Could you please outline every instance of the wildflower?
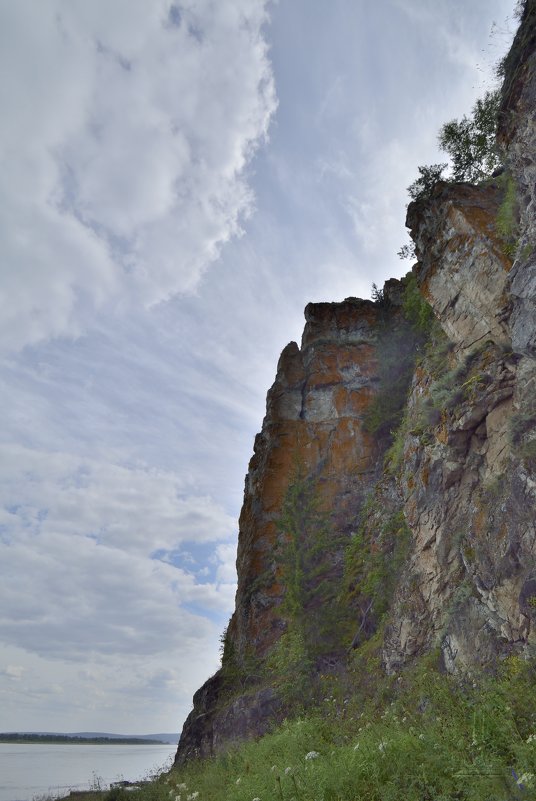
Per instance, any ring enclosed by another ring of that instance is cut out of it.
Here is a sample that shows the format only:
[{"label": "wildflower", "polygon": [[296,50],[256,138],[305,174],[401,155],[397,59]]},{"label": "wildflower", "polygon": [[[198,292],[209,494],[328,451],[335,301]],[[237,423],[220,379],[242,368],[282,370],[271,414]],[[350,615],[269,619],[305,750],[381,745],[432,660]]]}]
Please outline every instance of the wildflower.
[{"label": "wildflower", "polygon": [[380,742],[378,748],[378,749],[382,754],[385,750],[385,745],[387,745],[383,742]]},{"label": "wildflower", "polygon": [[175,796],[175,801],[181,801],[181,796],[180,794]]},{"label": "wildflower", "polygon": [[200,792],[196,791],[187,796],[187,801],[195,801],[195,799],[197,799],[199,795],[199,793]]},{"label": "wildflower", "polygon": [[529,743],[536,742],[536,734],[532,734],[527,738],[526,742]]},{"label": "wildflower", "polygon": [[187,789],[187,785],[184,783],[179,783],[177,786],[177,790],[181,790],[182,791]]},{"label": "wildflower", "polygon": [[419,734],[419,738],[420,740],[424,740],[425,739],[424,734],[420,733],[422,734]]},{"label": "wildflower", "polygon": [[311,751],[307,753],[305,757],[306,760],[310,760],[318,758],[320,756],[319,752],[315,751]]},{"label": "wildflower", "polygon": [[527,772],[521,775],[517,781],[518,786],[522,786],[525,788],[531,788],[534,786],[535,774]]},{"label": "wildflower", "polygon": [[405,715],[402,719],[402,723],[405,723],[407,721],[407,717]]},{"label": "wildflower", "polygon": [[284,772],[286,776],[292,773],[292,769],[291,767],[287,767]]},{"label": "wildflower", "polygon": [[256,797],[251,800],[253,801],[261,801],[261,799],[257,797]]},{"label": "wildflower", "polygon": [[358,743],[354,746],[353,750],[356,751],[359,749],[359,743]]},{"label": "wildflower", "polygon": [[275,772],[277,769],[276,765],[273,765],[271,768],[271,772]]},{"label": "wildflower", "polygon": [[235,784],[238,785],[241,783],[241,777],[240,777],[236,780]]}]

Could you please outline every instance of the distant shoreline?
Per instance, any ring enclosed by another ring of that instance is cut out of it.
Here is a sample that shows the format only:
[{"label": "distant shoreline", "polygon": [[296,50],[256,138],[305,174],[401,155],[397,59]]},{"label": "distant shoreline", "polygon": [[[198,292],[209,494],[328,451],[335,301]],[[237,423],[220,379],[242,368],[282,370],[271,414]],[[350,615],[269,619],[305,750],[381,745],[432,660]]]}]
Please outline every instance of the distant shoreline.
[{"label": "distant shoreline", "polygon": [[125,738],[113,737],[89,737],[87,738],[78,736],[58,735],[21,734],[17,733],[0,733],[0,743],[15,744],[57,744],[110,745],[167,745],[171,744],[161,740],[143,738],[129,737]]}]

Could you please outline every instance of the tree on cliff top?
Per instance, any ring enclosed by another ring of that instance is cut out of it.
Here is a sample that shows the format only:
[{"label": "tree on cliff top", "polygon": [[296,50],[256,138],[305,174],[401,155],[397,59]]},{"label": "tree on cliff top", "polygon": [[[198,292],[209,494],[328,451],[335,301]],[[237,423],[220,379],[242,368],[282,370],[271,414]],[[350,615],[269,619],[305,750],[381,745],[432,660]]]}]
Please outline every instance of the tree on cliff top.
[{"label": "tree on cliff top", "polygon": [[[451,158],[451,172],[445,180],[477,182],[489,177],[501,164],[496,145],[496,133],[501,90],[487,91],[483,98],[478,99],[473,107],[470,118],[464,115],[461,120],[454,119],[442,125],[438,137],[439,145]],[[443,174],[448,165],[444,163],[431,165],[422,165],[418,167],[419,177],[406,189],[412,200],[422,199],[428,197],[436,183],[443,179]],[[402,246],[398,253],[399,258],[415,258],[414,244],[410,243]]]},{"label": "tree on cliff top", "polygon": [[[486,178],[501,165],[496,146],[495,138],[497,125],[497,118],[500,99],[500,90],[486,92],[483,98],[478,99],[473,107],[470,118],[464,115],[461,120],[454,119],[442,125],[438,137],[439,145],[451,158],[451,174],[446,176],[447,180],[477,182]],[[430,165],[422,165],[418,167],[419,177],[406,189],[413,200],[428,196],[436,183],[442,179],[444,170],[449,166],[445,163]]]},{"label": "tree on cliff top", "polygon": [[487,177],[502,164],[497,153],[495,137],[497,125],[497,118],[500,99],[500,90],[486,92],[483,98],[478,99],[473,107],[471,117],[464,116],[461,120],[453,120],[443,125],[439,134],[439,146],[450,156],[452,163],[452,172],[450,177],[455,181],[463,181],[476,182]]}]

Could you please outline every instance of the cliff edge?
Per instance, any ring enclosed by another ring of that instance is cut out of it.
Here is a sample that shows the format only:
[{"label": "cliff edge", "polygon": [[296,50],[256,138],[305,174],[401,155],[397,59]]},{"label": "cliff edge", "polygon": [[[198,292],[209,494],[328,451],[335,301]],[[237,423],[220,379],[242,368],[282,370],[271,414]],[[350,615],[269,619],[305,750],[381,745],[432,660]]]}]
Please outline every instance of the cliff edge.
[{"label": "cliff edge", "polygon": [[407,219],[419,261],[405,279],[389,281],[373,301],[355,299],[307,305],[301,346],[291,342],[283,351],[246,478],[237,554],[238,586],[235,611],[225,634],[222,667],[194,696],[194,708],[185,723],[175,763],[220,752],[237,740],[260,735],[298,707],[314,702],[326,672],[342,676],[347,683],[373,681],[373,674],[354,669],[374,647],[383,672],[401,672],[423,653],[437,653],[437,669],[460,674],[483,669],[492,673],[508,657],[527,659],[536,656],[536,12],[536,0],[528,0],[508,59],[499,117],[498,140],[504,156],[505,172],[478,185],[441,182],[409,207]]}]

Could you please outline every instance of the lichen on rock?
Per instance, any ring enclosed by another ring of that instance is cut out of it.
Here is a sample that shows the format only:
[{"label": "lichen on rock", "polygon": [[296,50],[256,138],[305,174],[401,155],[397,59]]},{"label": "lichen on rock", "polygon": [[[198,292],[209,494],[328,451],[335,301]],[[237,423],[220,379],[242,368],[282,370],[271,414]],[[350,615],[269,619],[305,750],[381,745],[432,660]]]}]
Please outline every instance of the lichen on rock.
[{"label": "lichen on rock", "polygon": [[[300,703],[313,702],[317,678],[328,668],[351,682],[374,680],[368,673],[351,669],[373,643],[385,673],[401,672],[422,654],[439,652],[442,670],[462,674],[483,668],[492,674],[505,659],[532,659],[536,651],[536,0],[528,0],[506,68],[498,135],[505,162],[505,174],[477,185],[439,182],[428,195],[409,205],[408,219],[419,262],[406,278],[389,281],[373,301],[349,298],[341,303],[309,303],[301,345],[290,343],[282,353],[246,477],[237,555],[238,585],[235,610],[225,634],[222,668],[197,692],[178,747],[177,762],[222,751],[234,741],[260,735],[292,710],[292,689],[300,693]],[[515,241],[507,244],[499,221],[506,197],[512,209],[512,185],[515,191]]]}]

